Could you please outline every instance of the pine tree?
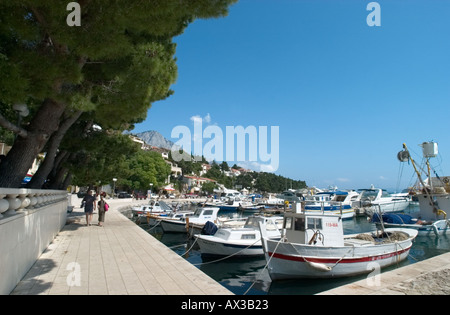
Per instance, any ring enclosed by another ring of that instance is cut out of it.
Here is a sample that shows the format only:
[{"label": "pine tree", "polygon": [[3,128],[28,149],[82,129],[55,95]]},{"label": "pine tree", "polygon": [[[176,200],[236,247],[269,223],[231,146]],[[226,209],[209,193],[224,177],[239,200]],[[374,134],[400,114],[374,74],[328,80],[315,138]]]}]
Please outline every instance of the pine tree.
[{"label": "pine tree", "polygon": [[[11,150],[0,165],[0,187],[18,187],[35,158],[43,149],[54,133],[58,131],[66,118],[79,112],[90,112],[95,120],[108,127],[119,128],[144,119],[151,102],[165,98],[171,94],[170,85],[175,81],[177,72],[174,58],[175,46],[172,42],[173,37],[180,34],[195,18],[223,17],[234,0],[197,1],[187,0],[161,0],[157,1],[123,0],[86,0],[78,1],[81,7],[81,26],[69,27],[66,22],[68,13],[65,1],[55,0],[5,0],[0,3],[0,103],[0,126],[13,131],[17,137]],[[15,103],[27,103],[31,113],[22,126],[18,126],[9,120],[6,114]]]}]

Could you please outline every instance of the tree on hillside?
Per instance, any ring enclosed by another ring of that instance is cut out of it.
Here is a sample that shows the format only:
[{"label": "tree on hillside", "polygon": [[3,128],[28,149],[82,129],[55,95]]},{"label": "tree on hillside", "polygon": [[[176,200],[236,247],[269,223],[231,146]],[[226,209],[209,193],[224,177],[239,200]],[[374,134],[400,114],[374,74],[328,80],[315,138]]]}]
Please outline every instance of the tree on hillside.
[{"label": "tree on hillside", "polygon": [[160,154],[156,152],[146,151],[139,150],[136,154],[132,155],[128,160],[124,161],[124,167],[127,171],[126,176],[118,176],[118,185],[128,190],[137,190],[146,191],[150,189],[150,183],[155,189],[158,187],[163,186],[165,182],[170,174],[170,164],[166,163]]},{"label": "tree on hillside", "polygon": [[[82,113],[91,113],[94,120],[107,127],[118,128],[144,119],[151,102],[162,99],[171,94],[169,89],[176,76],[173,37],[180,34],[194,19],[224,16],[229,6],[237,0],[200,1],[184,0],[161,0],[157,1],[117,0],[79,1],[82,13],[80,27],[69,27],[66,23],[67,14],[66,3],[59,0],[24,0],[20,1],[3,1],[0,5],[0,89],[0,126],[15,133],[17,137],[11,150],[0,165],[0,187],[18,187],[34,159],[45,147],[52,135],[59,130],[64,134],[67,125]],[[30,109],[30,114],[21,126],[7,115],[15,103],[26,103]],[[52,145],[58,147],[59,135]],[[134,95],[131,91],[137,92],[137,98],[131,99]]]},{"label": "tree on hillside", "polygon": [[273,174],[273,173],[262,172],[258,173],[254,187],[256,190],[263,192],[281,192],[289,188],[297,189],[306,188],[306,182],[298,180],[294,180],[284,177],[280,175]]}]

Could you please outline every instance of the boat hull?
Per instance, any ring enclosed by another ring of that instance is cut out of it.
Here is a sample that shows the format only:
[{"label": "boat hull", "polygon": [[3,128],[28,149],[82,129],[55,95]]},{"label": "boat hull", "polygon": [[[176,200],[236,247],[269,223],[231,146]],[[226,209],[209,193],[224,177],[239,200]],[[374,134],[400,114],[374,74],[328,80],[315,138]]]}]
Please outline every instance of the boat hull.
[{"label": "boat hull", "polygon": [[[384,228],[406,228],[413,229],[417,231],[419,236],[433,236],[446,235],[450,235],[450,229],[449,225],[446,220],[440,220],[428,225],[412,224],[403,224],[383,223]],[[377,227],[381,227],[381,223],[376,223]]]},{"label": "boat hull", "polygon": [[186,233],[188,232],[188,228],[186,224],[186,222],[174,221],[166,220],[162,219],[160,224],[162,228],[165,233]]},{"label": "boat hull", "polygon": [[238,211],[239,207],[240,206],[226,205],[220,205],[217,207],[219,207],[221,211],[230,212],[234,212]]},{"label": "boat hull", "polygon": [[199,223],[191,222],[187,224],[185,221],[181,221],[177,220],[174,221],[163,219],[160,224],[163,230],[163,232],[168,233],[186,233],[190,236],[192,236],[197,233],[200,233],[205,224],[206,223]]},{"label": "boat hull", "polygon": [[397,263],[407,258],[412,245],[412,241],[417,233],[413,231],[408,233],[415,236],[403,241],[381,245],[330,247],[326,247],[279,242],[264,238],[266,248],[265,251],[266,259],[269,263],[268,268],[269,273],[272,280],[304,278],[329,278],[346,277],[369,273],[374,270],[386,267]]},{"label": "boat hull", "polygon": [[205,255],[222,256],[228,256],[232,255],[239,256],[252,256],[265,255],[262,247],[261,241],[245,242],[231,242],[221,241],[216,238],[209,236],[201,235],[197,235],[197,243],[199,244],[201,253]]},{"label": "boat hull", "polygon": [[333,209],[335,207],[330,207],[329,209],[325,208],[324,210],[312,208],[305,208],[305,210],[307,213],[316,214],[324,213],[341,215],[342,219],[352,219],[355,215],[355,211],[353,208],[349,208],[341,210]]}]

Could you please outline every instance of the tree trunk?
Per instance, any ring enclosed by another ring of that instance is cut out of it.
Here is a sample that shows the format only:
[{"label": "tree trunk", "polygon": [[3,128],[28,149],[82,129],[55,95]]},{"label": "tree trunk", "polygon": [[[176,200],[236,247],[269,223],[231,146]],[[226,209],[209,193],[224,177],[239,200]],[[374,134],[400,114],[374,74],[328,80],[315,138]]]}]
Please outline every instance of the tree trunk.
[{"label": "tree trunk", "polygon": [[72,183],[71,182],[73,175],[70,171],[68,171],[64,180],[64,181],[60,187],[61,190],[67,190],[68,186]]},{"label": "tree trunk", "polygon": [[56,189],[56,190],[61,188],[63,184],[64,180],[65,177],[68,172],[68,169],[65,167],[60,167],[57,172],[55,177],[53,177],[50,183],[48,188],[51,189]]},{"label": "tree trunk", "polygon": [[28,127],[26,137],[18,136],[12,148],[9,152],[4,160],[0,164],[0,187],[13,188],[19,188],[34,160],[44,147],[50,137],[58,128],[60,119],[65,109],[65,104],[50,99],[46,99],[41,106]]},{"label": "tree trunk", "polygon": [[70,154],[66,151],[61,151],[55,159],[55,162],[52,169],[47,178],[47,182],[43,185],[47,188],[56,189],[56,188],[58,184],[54,184],[54,183],[57,179],[58,173],[63,167],[64,163],[71,158],[74,154]]},{"label": "tree trunk", "polygon": [[68,118],[65,119],[61,124],[59,128],[51,137],[48,147],[45,159],[43,161],[27,186],[29,188],[33,188],[37,189],[41,188],[51,171],[54,165],[58,149],[61,142],[65,135],[68,130],[82,114],[82,111],[78,111]]}]

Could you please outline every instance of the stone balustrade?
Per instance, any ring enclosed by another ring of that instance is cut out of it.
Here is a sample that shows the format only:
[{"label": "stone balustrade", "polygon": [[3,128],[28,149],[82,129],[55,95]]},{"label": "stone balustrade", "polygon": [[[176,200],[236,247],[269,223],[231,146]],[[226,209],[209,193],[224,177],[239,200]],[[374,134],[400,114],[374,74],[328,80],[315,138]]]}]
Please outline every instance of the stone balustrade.
[{"label": "stone balustrade", "polygon": [[55,237],[64,226],[67,219],[67,212],[69,203],[67,191],[26,189],[0,188],[0,295],[9,294]]},{"label": "stone balustrade", "polygon": [[67,199],[67,192],[58,190],[29,189],[0,188],[0,219],[20,213],[29,210],[37,209],[50,204],[59,202]]}]

